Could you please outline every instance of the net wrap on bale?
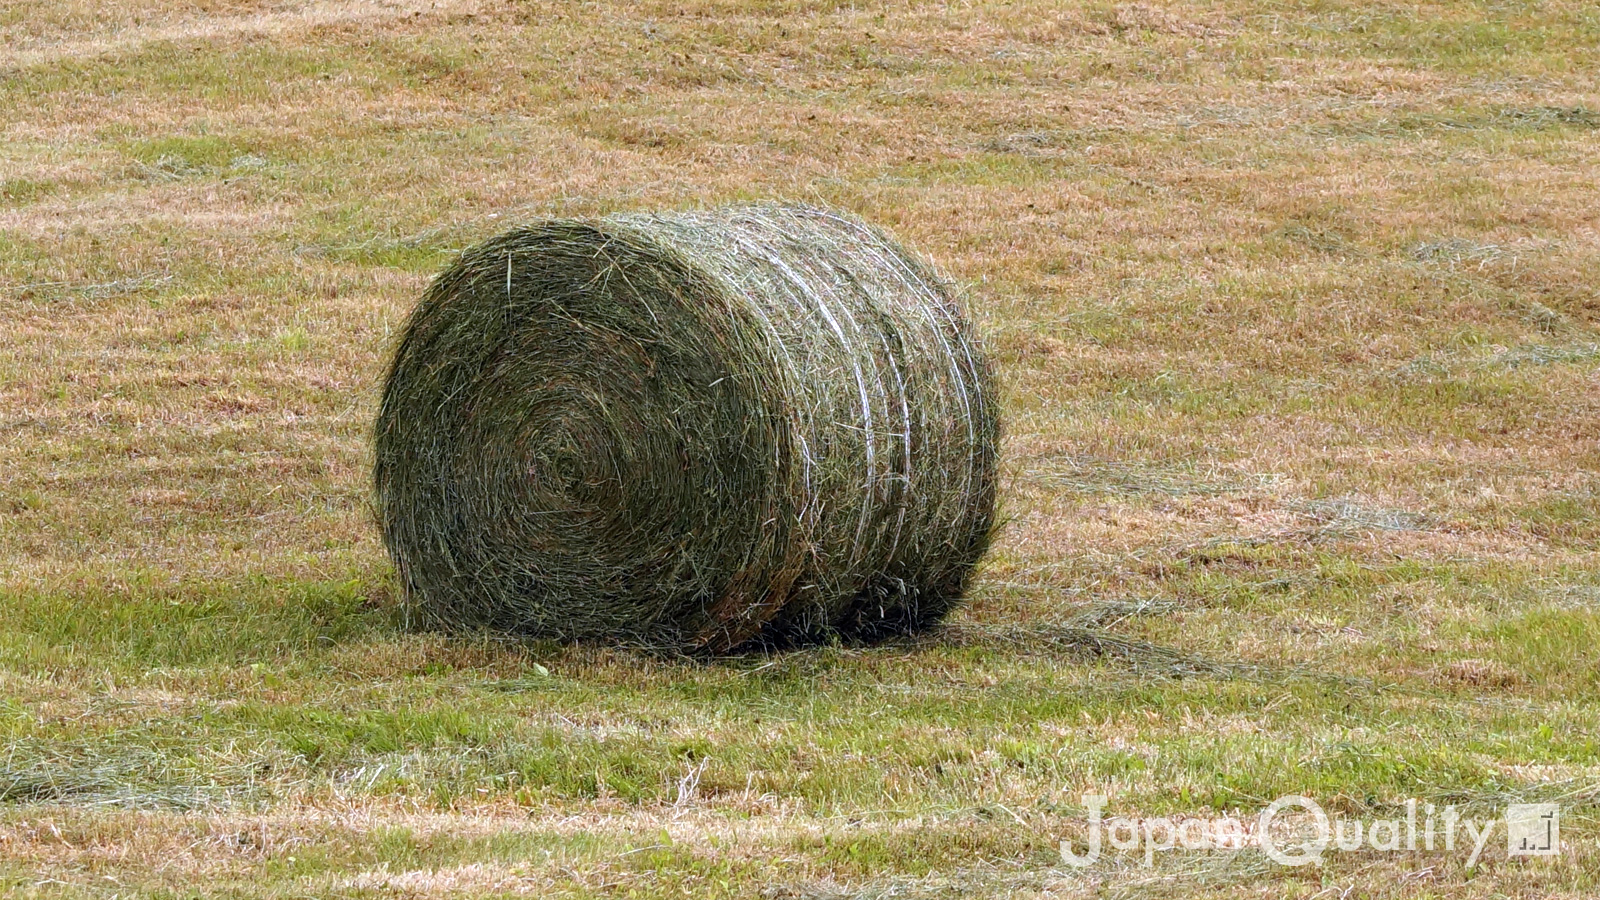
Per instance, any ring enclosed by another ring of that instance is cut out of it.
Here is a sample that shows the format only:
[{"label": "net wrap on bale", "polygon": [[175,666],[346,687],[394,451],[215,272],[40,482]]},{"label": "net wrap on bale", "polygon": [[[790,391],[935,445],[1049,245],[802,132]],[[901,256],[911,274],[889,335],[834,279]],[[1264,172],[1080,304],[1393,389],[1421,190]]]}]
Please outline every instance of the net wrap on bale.
[{"label": "net wrap on bale", "polygon": [[994,527],[998,426],[992,375],[946,281],[878,230],[833,211],[769,206],[542,222],[511,231],[469,250],[434,282],[411,316],[392,361],[375,429],[377,513],[412,616],[430,627],[491,629],[562,639],[610,639],[666,648],[719,651],[755,641],[790,642],[833,636],[865,640],[918,629],[940,618],[960,597]]}]

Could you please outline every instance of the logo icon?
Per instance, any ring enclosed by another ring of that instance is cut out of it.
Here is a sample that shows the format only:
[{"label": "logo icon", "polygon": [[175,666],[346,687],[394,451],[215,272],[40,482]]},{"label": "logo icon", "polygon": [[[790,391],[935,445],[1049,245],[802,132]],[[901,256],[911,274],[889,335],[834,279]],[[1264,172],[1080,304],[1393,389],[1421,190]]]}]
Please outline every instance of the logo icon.
[{"label": "logo icon", "polygon": [[1506,812],[1509,856],[1548,856],[1560,854],[1559,805],[1554,803],[1508,804]]}]

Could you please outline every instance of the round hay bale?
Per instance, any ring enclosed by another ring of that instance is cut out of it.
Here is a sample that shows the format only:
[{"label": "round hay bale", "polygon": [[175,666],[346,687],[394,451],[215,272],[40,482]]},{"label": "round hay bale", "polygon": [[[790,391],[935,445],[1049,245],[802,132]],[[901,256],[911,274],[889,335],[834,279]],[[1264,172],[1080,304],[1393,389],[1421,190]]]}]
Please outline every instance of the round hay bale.
[{"label": "round hay bale", "polygon": [[491,629],[561,639],[610,639],[662,648],[721,651],[754,641],[789,644],[834,636],[860,641],[918,629],[940,618],[960,598],[995,524],[998,428],[994,380],[947,282],[880,232],[834,212],[784,207],[745,207],[717,211],[548,221],[519,228],[469,250],[434,282],[407,323],[389,371],[375,430],[377,510],[410,614],[426,627]]}]

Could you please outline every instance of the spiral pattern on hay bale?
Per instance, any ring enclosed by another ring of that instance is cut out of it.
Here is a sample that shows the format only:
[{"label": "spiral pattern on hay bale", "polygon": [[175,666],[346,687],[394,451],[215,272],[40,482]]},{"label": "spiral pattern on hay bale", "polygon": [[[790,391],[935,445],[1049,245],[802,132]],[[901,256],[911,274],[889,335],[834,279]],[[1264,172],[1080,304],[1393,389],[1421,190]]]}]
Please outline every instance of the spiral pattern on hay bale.
[{"label": "spiral pattern on hay bale", "polygon": [[375,430],[377,511],[410,614],[425,627],[484,628],[558,639],[608,639],[662,648],[717,652],[756,641],[865,640],[916,630],[941,618],[961,596],[994,526],[999,426],[993,378],[947,282],[879,231],[836,212],[790,207],[746,207],[713,211],[547,221],[511,231],[469,250],[434,282],[411,316],[392,361]]}]

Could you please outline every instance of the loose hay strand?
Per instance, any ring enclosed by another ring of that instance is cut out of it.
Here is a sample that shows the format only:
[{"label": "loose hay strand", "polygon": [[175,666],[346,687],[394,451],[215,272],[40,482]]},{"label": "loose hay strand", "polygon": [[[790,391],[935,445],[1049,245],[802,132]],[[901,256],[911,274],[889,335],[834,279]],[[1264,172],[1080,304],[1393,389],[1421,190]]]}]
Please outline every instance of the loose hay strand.
[{"label": "loose hay strand", "polygon": [[772,205],[708,211],[549,221],[516,229],[470,250],[433,283],[408,322],[392,362],[375,431],[377,508],[410,615],[432,628],[482,627],[566,639],[606,638],[665,648],[719,652],[752,641],[789,644],[835,636],[861,641],[919,629],[942,617],[961,596],[993,530],[999,430],[992,375],[947,281],[877,230],[835,212]]}]

